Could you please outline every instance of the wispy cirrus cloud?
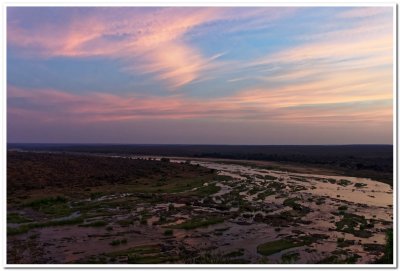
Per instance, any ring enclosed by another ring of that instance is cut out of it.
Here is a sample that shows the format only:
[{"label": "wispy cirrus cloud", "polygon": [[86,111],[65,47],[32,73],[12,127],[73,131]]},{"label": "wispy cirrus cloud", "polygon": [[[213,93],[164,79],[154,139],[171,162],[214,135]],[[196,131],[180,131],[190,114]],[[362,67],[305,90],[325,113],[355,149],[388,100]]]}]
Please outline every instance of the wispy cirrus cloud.
[{"label": "wispy cirrus cloud", "polygon": [[[105,126],[117,123],[127,127],[133,123],[143,122],[150,127],[152,123],[169,123],[173,120],[191,123],[209,122],[214,124],[227,123],[239,131],[247,131],[242,127],[259,127],[267,136],[269,124],[273,127],[314,127],[301,135],[324,132],[318,127],[344,132],[356,125],[368,139],[369,126],[380,127],[382,132],[373,142],[391,142],[393,86],[393,9],[384,7],[370,8],[228,8],[64,8],[50,16],[54,10],[26,9],[23,15],[16,7],[8,18],[8,51],[19,63],[10,70],[15,73],[13,80],[8,80],[8,112],[10,120],[30,120],[24,123],[44,123],[49,127],[59,127],[67,122],[72,126],[75,122],[83,127],[91,123]],[[39,68],[33,73],[23,73],[25,60],[31,68]],[[98,69],[96,65],[108,65],[106,69]],[[64,81],[58,85],[53,81]],[[72,76],[75,83],[69,83]]]},{"label": "wispy cirrus cloud", "polygon": [[267,22],[278,19],[288,14],[290,9],[278,10],[270,10],[244,9],[238,13],[236,9],[226,8],[163,8],[145,12],[140,9],[130,8],[95,8],[85,11],[84,16],[75,10],[62,25],[54,24],[45,20],[34,27],[27,27],[20,20],[11,18],[8,22],[8,44],[21,49],[22,53],[31,56],[48,57],[103,57],[116,59],[121,62],[123,71],[153,74],[156,78],[169,82],[171,87],[175,88],[191,82],[200,77],[201,73],[215,68],[215,54],[206,56],[197,48],[187,41],[187,35],[197,35],[202,32],[201,26],[217,21],[243,20],[244,24],[237,31],[254,27],[254,24],[265,27]]},{"label": "wispy cirrus cloud", "polygon": [[389,14],[391,12],[391,8],[377,7],[356,7],[351,9],[340,13],[337,17],[346,19],[353,18],[365,18],[381,16],[388,16],[388,12]]},{"label": "wispy cirrus cloud", "polygon": [[[228,83],[240,81],[257,81],[259,85],[266,85],[257,89],[257,95],[247,97],[244,94],[243,99],[264,101],[268,104],[294,106],[298,104],[314,104],[345,103],[350,107],[352,102],[376,101],[389,99],[393,99],[393,42],[391,21],[387,19],[392,9],[382,8],[372,11],[367,9],[339,12],[334,19],[344,16],[360,17],[365,13],[366,15],[344,29],[316,35],[307,41],[244,63],[243,71],[247,71],[246,76],[234,77],[227,80]],[[391,104],[387,102],[387,112],[391,112]],[[368,18],[376,14],[372,21]]]},{"label": "wispy cirrus cloud", "polygon": [[[168,9],[142,14],[137,10],[111,10],[103,9],[94,9],[85,16],[71,16],[64,25],[52,25],[46,22],[34,28],[21,27],[17,21],[11,21],[8,25],[8,41],[10,45],[20,47],[25,54],[33,56],[46,57],[99,57],[112,58],[122,62],[124,71],[133,71],[137,73],[154,73],[158,79],[169,81],[173,87],[189,82],[198,76],[201,69],[205,67],[206,61],[199,51],[186,44],[182,40],[182,36],[193,27],[205,21],[216,12],[206,9],[196,12],[190,11],[186,15],[181,12],[169,14]],[[140,69],[135,67],[141,62]]]}]

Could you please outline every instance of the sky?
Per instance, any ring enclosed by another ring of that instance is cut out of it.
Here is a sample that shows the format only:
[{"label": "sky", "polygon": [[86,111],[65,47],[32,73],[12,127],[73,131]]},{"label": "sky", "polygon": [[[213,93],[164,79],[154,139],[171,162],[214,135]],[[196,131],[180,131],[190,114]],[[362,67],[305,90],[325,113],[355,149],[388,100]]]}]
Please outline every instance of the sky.
[{"label": "sky", "polygon": [[388,7],[7,7],[7,143],[122,143],[145,144],[393,144],[393,9]]}]

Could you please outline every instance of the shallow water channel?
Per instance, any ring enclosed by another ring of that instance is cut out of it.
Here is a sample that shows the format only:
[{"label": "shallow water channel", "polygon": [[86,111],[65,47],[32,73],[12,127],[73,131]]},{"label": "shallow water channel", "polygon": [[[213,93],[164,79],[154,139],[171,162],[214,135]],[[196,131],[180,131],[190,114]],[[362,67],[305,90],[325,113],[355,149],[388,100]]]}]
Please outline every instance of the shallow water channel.
[{"label": "shallow water channel", "polygon": [[[160,253],[173,257],[171,263],[190,263],[184,258],[191,254],[194,258],[206,253],[234,259],[239,259],[244,263],[267,263],[272,264],[289,263],[306,264],[331,262],[358,263],[372,263],[383,254],[386,230],[392,227],[393,213],[393,191],[389,185],[364,178],[293,173],[236,164],[191,160],[191,163],[216,170],[217,174],[232,177],[224,181],[204,184],[219,186],[219,191],[189,206],[179,201],[172,201],[155,204],[146,203],[138,204],[128,212],[122,212],[119,207],[107,210],[114,213],[107,229],[71,225],[33,229],[35,236],[32,240],[32,251],[25,251],[27,262],[32,259],[33,250],[44,255],[38,262],[55,263],[74,263],[106,253],[137,246],[158,244],[161,248]],[[166,235],[166,228],[184,223],[194,217],[205,217],[209,215],[224,217],[221,222],[211,225],[192,229],[174,228],[171,234]],[[267,254],[260,252],[260,245],[276,240],[287,240],[298,245]],[[22,240],[32,237],[32,232],[10,237],[8,241],[9,246],[17,249]],[[103,196],[94,200],[98,202],[126,198],[133,196],[126,193]],[[109,245],[115,238],[126,239],[118,246]],[[128,226],[115,223],[116,220],[133,220]],[[166,213],[170,214],[164,223],[159,222]],[[186,158],[170,160],[177,163],[185,162]],[[117,258],[114,263],[124,263],[124,259]],[[143,223],[143,216],[145,211],[147,216]]]}]

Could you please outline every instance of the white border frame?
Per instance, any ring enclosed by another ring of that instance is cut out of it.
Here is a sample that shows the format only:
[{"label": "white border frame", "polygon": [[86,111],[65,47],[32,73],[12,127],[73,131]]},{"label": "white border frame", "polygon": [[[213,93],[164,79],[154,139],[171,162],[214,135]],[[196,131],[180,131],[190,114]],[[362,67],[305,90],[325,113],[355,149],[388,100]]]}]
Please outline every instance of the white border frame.
[{"label": "white border frame", "polygon": [[[398,35],[397,31],[398,27],[398,4],[395,2],[369,3],[355,2],[350,3],[345,0],[341,0],[334,2],[307,2],[301,3],[300,1],[288,2],[237,2],[233,1],[225,2],[202,2],[198,0],[189,3],[184,1],[174,0],[173,2],[163,1],[135,2],[123,0],[116,3],[98,2],[94,0],[87,0],[84,2],[73,2],[57,3],[46,1],[37,2],[23,1],[7,1],[2,4],[1,16],[2,20],[2,65],[3,71],[0,78],[2,82],[2,97],[1,104],[2,108],[1,139],[2,144],[1,151],[1,155],[2,189],[3,193],[1,201],[3,207],[1,215],[2,222],[1,226],[2,232],[2,256],[1,254],[2,265],[4,269],[140,269],[144,270],[169,269],[275,269],[386,269],[397,269],[398,265],[397,253],[398,249],[397,231],[398,227],[398,214],[397,159],[397,151],[398,137],[397,128],[398,98],[397,94],[398,80],[398,61],[397,48]],[[44,7],[42,6],[77,7],[93,6],[112,7],[124,6],[128,7],[155,7],[162,6],[199,7],[283,7],[287,6],[306,7],[335,7],[339,6],[348,7],[393,7],[393,171],[393,234],[394,240],[393,249],[394,261],[393,265],[363,264],[352,265],[340,264],[336,265],[322,264],[297,264],[293,265],[287,264],[237,264],[217,265],[203,264],[205,265],[171,264],[150,264],[146,265],[140,264],[65,264],[6,264],[7,241],[6,226],[6,215],[7,211],[6,198],[7,194],[6,185],[7,122],[7,51],[6,47],[7,35],[7,29],[6,25],[7,19],[7,7]]]}]

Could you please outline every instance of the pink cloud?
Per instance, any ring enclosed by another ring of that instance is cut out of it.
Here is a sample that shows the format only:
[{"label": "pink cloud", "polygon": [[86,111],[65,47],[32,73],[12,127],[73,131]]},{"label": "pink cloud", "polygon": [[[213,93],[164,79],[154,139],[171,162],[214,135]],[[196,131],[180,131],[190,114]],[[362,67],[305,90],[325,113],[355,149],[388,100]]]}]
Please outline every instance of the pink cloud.
[{"label": "pink cloud", "polygon": [[152,74],[155,78],[169,83],[170,88],[174,89],[199,79],[203,73],[219,65],[216,58],[212,55],[205,55],[192,45],[186,42],[185,37],[190,31],[204,24],[217,20],[232,20],[252,18],[251,25],[241,25],[245,28],[265,27],[267,23],[288,15],[293,9],[243,9],[239,12],[233,8],[164,8],[149,12],[143,12],[139,9],[99,8],[93,10],[84,16],[73,16],[62,25],[51,25],[44,23],[32,29],[22,27],[17,20],[10,21],[8,25],[8,43],[23,48],[25,53],[31,56],[50,57],[58,56],[73,57],[87,57],[100,56],[119,60],[123,65],[122,70],[129,72]]},{"label": "pink cloud", "polygon": [[[322,94],[313,100],[306,96],[297,95],[285,96],[276,91],[270,92],[259,90],[252,90],[244,91],[239,94],[228,97],[216,99],[195,99],[185,98],[179,95],[174,95],[163,98],[159,97],[126,95],[122,96],[94,92],[83,95],[70,94],[58,90],[38,89],[22,89],[10,86],[8,91],[10,100],[17,98],[25,100],[23,108],[9,106],[8,114],[20,118],[36,116],[38,122],[63,122],[67,121],[80,122],[126,121],[142,119],[199,119],[265,121],[276,121],[284,123],[295,123],[304,122],[308,123],[369,121],[373,122],[386,121],[391,118],[391,106],[379,105],[379,101],[388,101],[390,97],[382,96],[372,96],[368,97],[356,96],[341,97],[334,94]],[[356,103],[369,102],[377,103],[361,108],[355,108],[351,105],[342,104],[350,102]]]},{"label": "pink cloud", "polygon": [[203,9],[164,9],[153,14],[140,14],[138,9],[134,12],[117,12],[121,17],[112,16],[113,12],[108,13],[105,9],[96,10],[84,17],[74,18],[62,25],[51,25],[43,24],[33,29],[27,29],[19,26],[18,21],[11,22],[8,26],[8,43],[28,49],[29,54],[44,57],[64,56],[69,57],[87,57],[98,56],[119,59],[125,64],[124,71],[132,71],[132,63],[137,63],[138,59],[142,62],[141,69],[134,72],[153,73],[161,80],[165,80],[173,86],[180,86],[192,81],[198,77],[200,72],[208,63],[207,58],[191,46],[185,44],[182,40],[183,35],[192,28],[214,18],[219,10],[202,8]]}]

